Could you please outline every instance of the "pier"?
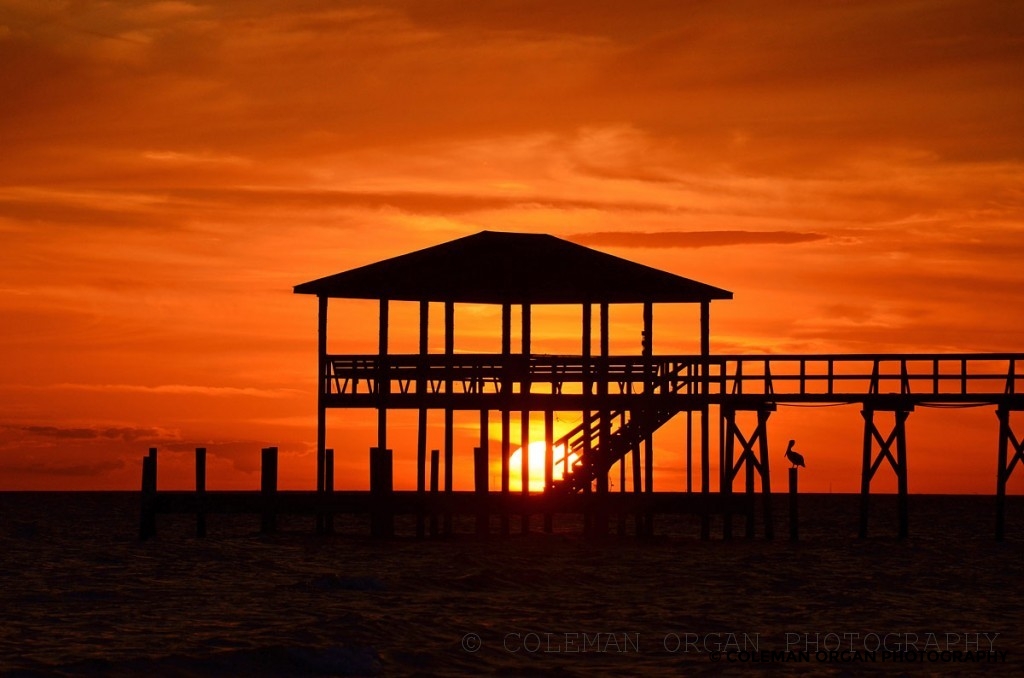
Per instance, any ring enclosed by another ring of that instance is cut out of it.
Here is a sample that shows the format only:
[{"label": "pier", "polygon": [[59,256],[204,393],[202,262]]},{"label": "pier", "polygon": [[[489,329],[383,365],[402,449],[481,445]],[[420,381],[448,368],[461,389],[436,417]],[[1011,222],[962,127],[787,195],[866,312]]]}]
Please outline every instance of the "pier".
[{"label": "pier", "polygon": [[[1024,353],[757,355],[723,355],[711,353],[711,302],[731,299],[733,293],[545,235],[484,232],[296,286],[295,292],[318,298],[317,385],[317,462],[315,491],[277,492],[277,448],[263,450],[263,487],[259,493],[218,493],[205,491],[205,452],[197,457],[196,493],[156,492],[156,453],[152,450],[143,467],[142,538],[154,535],[156,512],[196,512],[198,532],[208,513],[245,510],[263,514],[263,529],[270,532],[277,511],[314,514],[317,532],[330,532],[336,513],[371,514],[373,535],[393,535],[395,515],[417,515],[416,535],[452,533],[452,514],[477,515],[477,534],[490,534],[490,516],[499,516],[498,534],[512,534],[512,516],[519,516],[518,532],[551,531],[554,514],[582,515],[586,534],[608,535],[612,516],[621,534],[632,517],[634,535],[651,535],[659,513],[691,513],[701,517],[701,538],[710,538],[712,516],[721,515],[723,538],[732,538],[733,515],[744,516],[748,537],[756,532],[755,514],[761,515],[763,537],[774,538],[769,440],[771,416],[780,405],[851,404],[859,407],[863,426],[859,536],[868,536],[871,481],[884,469],[895,474],[899,502],[897,535],[909,536],[908,483],[910,453],[905,423],[918,408],[978,406],[993,409],[993,432],[998,434],[994,511],[995,538],[1004,539],[1006,484],[1018,462],[1024,461],[1024,443],[1014,430],[1013,413],[1024,410],[1020,369]],[[334,451],[327,446],[327,411],[333,408],[367,409],[376,413],[377,443],[370,451],[370,491],[335,492]],[[379,303],[378,350],[372,354],[328,354],[329,299],[373,299]],[[580,307],[580,352],[572,355],[535,354],[531,345],[531,309],[545,303]],[[500,353],[455,353],[456,304],[494,304],[501,308]],[[694,355],[655,354],[655,305],[696,304],[701,312],[694,331],[701,349]],[[677,415],[686,418],[686,434],[676,448],[657,451],[685,462],[686,492],[655,492],[653,434]],[[478,412],[480,440],[473,453],[475,488],[470,492],[453,492],[454,412]],[[616,304],[642,304],[642,323],[636,355],[611,355],[609,313]],[[419,352],[400,355],[389,350],[390,302],[419,303]],[[416,450],[392,450],[388,442],[388,413],[402,408],[419,413]],[[544,491],[530,492],[530,423],[535,414],[544,421]],[[394,491],[393,467],[396,453],[417,458],[417,490]],[[428,346],[431,302],[443,307],[444,350],[431,354]],[[444,449],[430,450],[428,471],[427,427],[431,410],[443,415]],[[797,538],[796,470],[790,472],[790,537]],[[554,415],[574,412],[581,423],[556,438]],[[510,461],[514,447],[521,449],[520,488],[512,487]],[[718,426],[717,479],[711,479],[711,427]],[[520,346],[512,347],[512,308],[519,310]],[[492,458],[500,464],[500,487],[488,486]],[[501,424],[496,451],[488,431],[493,416]],[[520,413],[520,431],[513,437],[511,413]],[[593,330],[595,309],[598,328],[595,352]]]}]

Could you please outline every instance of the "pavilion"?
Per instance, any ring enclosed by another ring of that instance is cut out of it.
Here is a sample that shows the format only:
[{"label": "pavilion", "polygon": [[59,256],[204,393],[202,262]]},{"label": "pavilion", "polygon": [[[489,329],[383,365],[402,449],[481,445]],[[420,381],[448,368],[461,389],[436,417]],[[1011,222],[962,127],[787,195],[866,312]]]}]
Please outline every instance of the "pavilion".
[{"label": "pavilion", "polygon": [[[653,304],[700,304],[700,356],[710,355],[710,302],[732,298],[731,292],[563,240],[550,235],[485,231],[295,286],[294,292],[318,296],[318,492],[325,488],[326,409],[372,407],[377,411],[377,451],[388,454],[388,410],[409,407],[419,410],[418,454],[422,487],[428,409],[444,410],[445,489],[451,490],[454,410],[480,411],[480,451],[487,458],[489,411],[501,413],[501,491],[509,493],[510,412],[521,411],[522,493],[528,494],[530,412],[544,412],[546,442],[545,491],[607,491],[609,469],[618,462],[624,490],[626,456],[632,452],[634,491],[653,491],[653,432],[679,411],[700,412],[702,491],[708,492],[708,401],[698,397],[707,368],[691,360],[661,366],[653,357]],[[327,354],[328,299],[376,299],[379,303],[379,348],[373,356],[335,356]],[[578,355],[542,357],[531,352],[531,306],[546,304],[582,306],[581,347]],[[454,354],[456,303],[501,305],[501,354]],[[613,304],[643,304],[643,332],[637,356],[609,356],[609,306]],[[419,301],[419,354],[395,355],[388,350],[390,301]],[[428,350],[429,303],[444,303],[444,355],[431,355]],[[553,412],[580,411],[583,424],[560,441],[553,441]],[[679,391],[679,376],[686,374],[683,389],[690,397],[659,408],[652,398],[657,392]],[[513,352],[511,322],[513,305],[521,306],[521,347]],[[600,353],[591,355],[593,306],[598,306]],[[563,444],[563,479],[554,479],[554,450]],[[692,463],[692,438],[688,429],[688,470]]]}]

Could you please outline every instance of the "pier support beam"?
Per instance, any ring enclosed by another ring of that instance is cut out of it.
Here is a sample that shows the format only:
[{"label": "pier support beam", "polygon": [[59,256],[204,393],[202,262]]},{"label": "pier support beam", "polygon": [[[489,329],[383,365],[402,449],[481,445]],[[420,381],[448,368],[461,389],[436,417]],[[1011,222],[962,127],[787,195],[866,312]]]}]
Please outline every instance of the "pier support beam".
[{"label": "pier support beam", "polygon": [[142,459],[141,500],[140,533],[140,540],[145,540],[156,535],[157,495],[157,448],[149,448],[149,454]]},{"label": "pier support beam", "polygon": [[265,534],[276,531],[277,519],[278,459],[278,448],[274,447],[262,448],[261,471],[261,493],[262,509],[261,532]]},{"label": "pier support beam", "polygon": [[197,447],[195,451],[195,476],[196,480],[195,485],[197,503],[196,520],[196,537],[206,537],[207,532],[206,495],[206,464],[207,452],[205,447]]},{"label": "pier support beam", "polygon": [[[999,406],[996,412],[999,419],[999,433],[996,502],[996,518],[995,537],[997,541],[1002,541],[1005,536],[1005,502],[1007,482],[1018,462],[1024,463],[1024,440],[1018,440],[1012,429],[1011,422],[1011,412],[1024,410],[1021,406],[1013,407],[1004,404]],[[1012,456],[1008,453],[1011,446],[1013,451]]]},{"label": "pier support beam", "polygon": [[597,494],[597,509],[594,515],[594,535],[607,536],[609,524],[608,502],[610,469],[606,467],[606,460],[611,456],[611,414],[607,407],[608,385],[609,327],[609,304],[602,302],[599,306],[599,353],[601,361],[598,367],[597,397],[600,404],[598,414],[598,431],[597,466],[596,488]]},{"label": "pier support beam", "polygon": [[[890,433],[884,438],[875,423],[876,408],[866,407],[861,411],[865,422],[863,444],[861,498],[859,537],[864,539],[867,535],[869,511],[870,483],[884,459],[888,461],[897,476],[898,506],[898,534],[900,539],[908,537],[908,506],[907,453],[905,423],[914,407],[910,404],[890,410],[894,416],[894,424]],[[879,447],[876,455],[874,450],[876,442]],[[892,448],[895,444],[895,456]]]},{"label": "pier support beam", "polygon": [[789,469],[789,522],[790,540],[794,542],[798,541],[799,537],[799,512],[798,499],[799,495],[798,480],[798,475],[799,469],[795,466]]},{"label": "pier support beam", "polygon": [[487,508],[488,490],[488,457],[486,448],[476,447],[474,451],[474,492],[479,503],[476,516],[476,533],[478,537],[485,537],[489,532],[489,512]]},{"label": "pier support beam", "polygon": [[[521,461],[521,492],[524,508],[521,517],[521,533],[526,534],[530,532],[530,516],[526,509],[529,497],[530,455],[530,418],[531,412],[528,406],[520,411],[521,423],[520,445]],[[524,303],[521,308],[521,345],[523,358],[529,366],[531,350],[531,306]],[[531,386],[528,367],[522,378],[520,389],[522,401],[528,404]]]},{"label": "pier support beam", "polygon": [[[316,491],[322,495],[324,487],[326,436],[326,399],[329,392],[330,382],[328,378],[327,351],[327,334],[328,296],[318,296],[318,378],[317,391],[318,395],[317,408],[317,478]],[[315,532],[320,533],[324,531],[324,517],[319,512],[316,516]]]},{"label": "pier support beam", "polygon": [[509,364],[511,353],[511,305],[505,302],[502,306],[502,321],[501,344],[503,364],[503,374],[500,387],[502,397],[501,422],[501,503],[500,532],[502,536],[507,536],[510,532],[510,517],[507,509],[510,490],[510,457],[511,453],[510,432],[510,417],[509,402],[512,398],[513,385],[510,376],[511,371]]},{"label": "pier support beam", "polygon": [[438,537],[438,515],[436,509],[439,486],[440,450],[432,449],[430,455],[430,504],[431,508],[429,516],[429,533],[431,537]]},{"label": "pier support beam", "polygon": [[[768,449],[767,422],[770,415],[776,408],[775,403],[764,403],[750,410],[756,412],[756,426],[749,438],[744,436],[737,422],[737,408],[723,408],[723,415],[725,422],[724,461],[722,493],[725,497],[727,505],[725,510],[723,528],[723,539],[732,538],[732,515],[729,503],[732,493],[733,482],[741,469],[745,470],[745,490],[748,501],[748,510],[746,524],[746,537],[754,536],[754,493],[755,473],[759,476],[763,501],[764,538],[771,540],[774,536],[774,529],[771,499],[770,466]],[[735,460],[735,444],[738,440],[741,447],[739,458]]]},{"label": "pier support beam", "polygon": [[[591,432],[593,428],[590,404],[593,393],[593,367],[591,362],[592,334],[592,303],[583,303],[582,310],[582,332],[581,355],[583,363],[582,390],[584,406],[581,414],[584,434],[583,438],[582,455],[585,464],[595,467]],[[590,509],[591,504],[589,497],[592,492],[593,483],[589,478],[583,488],[583,492],[588,498],[583,518],[583,529],[585,535],[592,536],[593,526],[593,513]]]},{"label": "pier support beam", "polygon": [[394,535],[394,519],[391,507],[393,488],[393,451],[389,449],[371,448],[370,453],[370,488],[372,504],[371,515],[371,535],[375,537],[389,537]]},{"label": "pier support beam", "polygon": [[[710,446],[709,442],[710,418],[709,407],[705,401],[700,410],[700,444],[701,466],[701,493],[704,506],[708,503],[710,491]],[[710,354],[710,301],[702,301],[700,307],[700,334],[701,340],[700,355],[706,359]],[[700,393],[706,396],[710,389],[710,363],[702,362],[699,369],[700,373]],[[701,539],[706,540],[710,538],[710,516],[706,509],[701,516]]]},{"label": "pier support beam", "polygon": [[[553,483],[554,465],[554,412],[548,408],[544,413],[545,447],[545,492],[548,492]],[[553,532],[553,514],[549,511],[544,513],[543,526],[544,533],[549,533]]]},{"label": "pier support beam", "polygon": [[[428,409],[421,406],[418,410],[417,429],[417,487],[422,499],[426,491],[427,432],[428,424]],[[429,353],[429,301],[420,301],[419,306],[419,353],[425,360]],[[425,515],[421,510],[417,517],[416,533],[418,537],[423,537],[425,533]],[[416,392],[422,396],[427,393],[427,383],[424,375],[418,377],[416,384]]]},{"label": "pier support beam", "polygon": [[[334,490],[335,460],[335,454],[334,449],[328,448],[325,452],[325,483],[323,495],[327,502],[328,506],[332,503]],[[324,530],[326,534],[334,534],[334,514],[332,509],[327,508],[324,518]]]},{"label": "pier support beam", "polygon": [[377,394],[377,416],[377,446],[381,449],[386,449],[387,441],[387,425],[388,397],[390,389],[390,377],[388,367],[388,339],[389,317],[389,303],[387,299],[379,299],[379,318]]},{"label": "pier support beam", "polygon": [[[444,491],[448,496],[453,490],[454,431],[454,409],[449,406],[444,409]],[[450,357],[454,355],[454,302],[446,301],[444,305],[444,354]],[[452,534],[453,525],[451,511],[445,511],[443,517],[443,531],[446,536]],[[445,393],[450,396],[453,392],[453,380],[449,374],[445,382]]]},{"label": "pier support beam", "polygon": [[[649,359],[653,358],[653,303],[645,302],[643,306],[643,336],[642,355],[649,360],[645,362],[645,393],[648,397],[644,414],[645,418],[653,418],[655,414],[653,406],[650,402],[654,395],[655,383],[655,375]],[[649,433],[644,438],[644,493],[649,494],[653,493],[654,468],[653,463],[654,448],[653,443],[653,434]],[[643,517],[642,534],[646,536],[653,536],[653,513],[645,513]]]}]

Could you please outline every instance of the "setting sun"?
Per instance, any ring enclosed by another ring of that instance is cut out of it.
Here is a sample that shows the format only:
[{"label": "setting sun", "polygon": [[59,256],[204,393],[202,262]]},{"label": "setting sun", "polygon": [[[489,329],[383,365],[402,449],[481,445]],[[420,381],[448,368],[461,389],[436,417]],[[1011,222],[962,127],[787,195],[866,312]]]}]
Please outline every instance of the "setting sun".
[{"label": "setting sun", "polygon": [[[542,492],[544,489],[546,445],[542,439],[529,443],[529,492]],[[510,487],[513,491],[522,488],[522,448],[520,447],[513,452],[510,458]],[[564,445],[555,445],[554,450],[554,464],[553,480],[562,479],[564,468],[563,463]]]}]

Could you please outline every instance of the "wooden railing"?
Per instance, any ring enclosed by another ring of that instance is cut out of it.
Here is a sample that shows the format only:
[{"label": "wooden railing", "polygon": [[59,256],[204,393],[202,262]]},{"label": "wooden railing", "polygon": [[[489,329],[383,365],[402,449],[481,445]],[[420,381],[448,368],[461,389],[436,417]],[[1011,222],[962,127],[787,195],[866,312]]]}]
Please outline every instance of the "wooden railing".
[{"label": "wooden railing", "polygon": [[1023,353],[977,354],[892,354],[653,356],[620,356],[584,358],[580,356],[467,354],[443,355],[329,355],[323,385],[328,396],[380,394],[380,385],[386,383],[389,394],[496,394],[520,391],[526,382],[535,393],[596,393],[599,380],[608,383],[607,394],[707,394],[716,400],[741,395],[763,395],[785,400],[840,400],[890,394],[942,400],[987,399],[1024,393],[1024,376],[1017,364],[1024,366]]}]

